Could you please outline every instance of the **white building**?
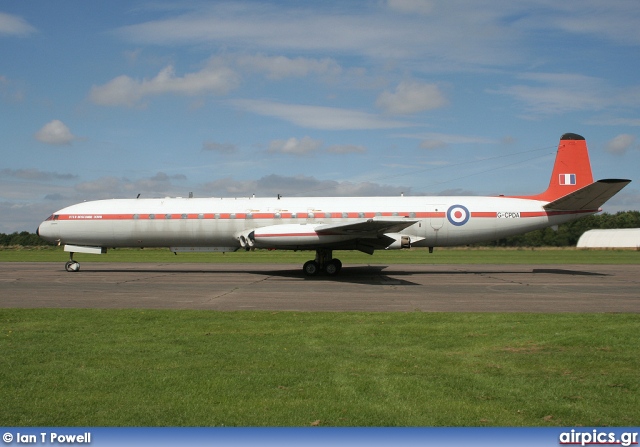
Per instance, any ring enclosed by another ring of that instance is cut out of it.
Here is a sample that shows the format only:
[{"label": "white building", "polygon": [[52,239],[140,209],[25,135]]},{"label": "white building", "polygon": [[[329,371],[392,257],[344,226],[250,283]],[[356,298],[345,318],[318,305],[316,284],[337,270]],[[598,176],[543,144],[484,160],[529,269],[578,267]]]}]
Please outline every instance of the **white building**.
[{"label": "white building", "polygon": [[631,228],[629,229],[598,229],[586,231],[580,238],[577,244],[577,248],[633,248],[640,249],[640,228]]}]

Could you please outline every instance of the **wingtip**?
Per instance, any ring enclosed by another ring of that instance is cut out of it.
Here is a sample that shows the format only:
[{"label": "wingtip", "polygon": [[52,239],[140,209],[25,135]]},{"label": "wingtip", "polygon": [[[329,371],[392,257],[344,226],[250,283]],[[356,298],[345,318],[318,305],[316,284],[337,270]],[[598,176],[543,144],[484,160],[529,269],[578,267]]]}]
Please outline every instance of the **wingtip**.
[{"label": "wingtip", "polygon": [[598,182],[603,183],[608,183],[612,184],[617,183],[631,183],[632,180],[628,179],[600,179],[602,180],[598,180]]}]

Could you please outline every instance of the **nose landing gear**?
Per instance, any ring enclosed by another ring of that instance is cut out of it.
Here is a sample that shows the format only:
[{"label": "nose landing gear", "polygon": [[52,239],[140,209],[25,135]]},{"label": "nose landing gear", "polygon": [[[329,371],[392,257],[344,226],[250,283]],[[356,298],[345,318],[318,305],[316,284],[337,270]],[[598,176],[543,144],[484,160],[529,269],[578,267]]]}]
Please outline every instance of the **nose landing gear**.
[{"label": "nose landing gear", "polygon": [[75,261],[73,258],[73,252],[70,252],[70,257],[69,261],[66,262],[65,266],[65,270],[68,272],[76,272],[80,270],[80,266],[79,262]]}]

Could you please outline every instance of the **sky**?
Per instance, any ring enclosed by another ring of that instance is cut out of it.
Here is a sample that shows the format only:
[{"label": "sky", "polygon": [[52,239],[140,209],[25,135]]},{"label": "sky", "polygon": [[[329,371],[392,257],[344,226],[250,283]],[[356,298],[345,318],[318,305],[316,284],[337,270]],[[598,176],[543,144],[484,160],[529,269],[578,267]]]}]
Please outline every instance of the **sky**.
[{"label": "sky", "polygon": [[178,196],[211,197],[445,195],[520,195],[541,193],[547,187],[560,135],[571,131],[586,137],[595,179],[624,177],[634,182],[603,206],[605,212],[640,210],[640,6],[636,0],[447,0],[255,1],[18,1],[0,0],[0,232],[31,231],[52,213],[71,204],[93,199]]}]

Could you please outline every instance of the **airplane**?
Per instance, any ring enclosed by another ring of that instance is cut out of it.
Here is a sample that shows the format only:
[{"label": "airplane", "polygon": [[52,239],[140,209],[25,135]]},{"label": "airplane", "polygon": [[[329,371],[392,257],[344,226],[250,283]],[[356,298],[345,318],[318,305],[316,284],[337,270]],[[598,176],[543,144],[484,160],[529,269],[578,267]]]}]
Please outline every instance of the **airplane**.
[{"label": "airplane", "polygon": [[322,272],[329,276],[337,275],[342,269],[342,261],[332,256],[335,250],[357,250],[371,255],[377,250],[408,249],[412,247],[428,247],[431,254],[434,247],[457,246],[498,239],[564,223],[601,211],[600,207],[629,183],[627,179],[607,179],[594,182],[585,138],[577,134],[567,133],[561,136],[548,189],[539,194],[526,196],[492,196],[311,197],[231,198],[191,198],[115,199],[84,202],[58,210],[38,226],[37,234],[45,240],[65,246],[64,251],[71,253],[64,269],[70,272],[79,272],[80,264],[72,258],[75,253],[104,254],[109,248],[136,247],[169,247],[172,252],[232,252],[242,249],[315,250],[315,258],[303,264],[303,273],[310,277]]}]

